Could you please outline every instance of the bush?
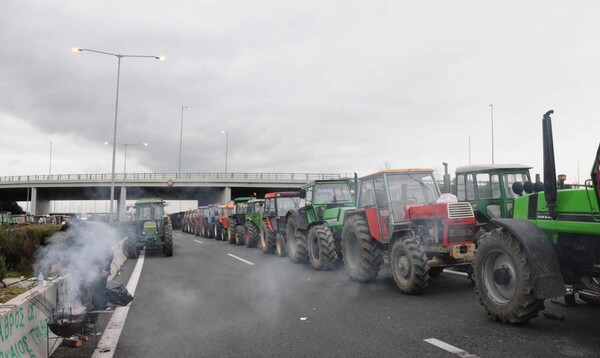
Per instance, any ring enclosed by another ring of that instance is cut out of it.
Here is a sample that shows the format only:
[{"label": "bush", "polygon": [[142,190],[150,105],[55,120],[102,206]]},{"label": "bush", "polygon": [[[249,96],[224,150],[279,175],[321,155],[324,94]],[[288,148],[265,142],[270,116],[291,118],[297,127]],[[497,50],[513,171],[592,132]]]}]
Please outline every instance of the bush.
[{"label": "bush", "polygon": [[3,280],[6,278],[8,271],[4,256],[0,255],[0,284],[5,288],[7,287]]},{"label": "bush", "polygon": [[60,227],[56,225],[30,225],[25,227],[8,229],[0,228],[0,252],[2,252],[5,258],[5,265],[8,270],[17,271],[24,275],[30,275],[33,271],[32,267],[35,261],[35,254],[38,248],[46,244],[47,239],[51,237]]}]

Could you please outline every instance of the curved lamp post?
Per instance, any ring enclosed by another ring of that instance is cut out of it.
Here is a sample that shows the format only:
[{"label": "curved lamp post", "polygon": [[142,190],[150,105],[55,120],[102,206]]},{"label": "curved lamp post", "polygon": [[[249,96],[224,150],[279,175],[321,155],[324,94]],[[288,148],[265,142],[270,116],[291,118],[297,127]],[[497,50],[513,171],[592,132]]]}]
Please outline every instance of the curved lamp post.
[{"label": "curved lamp post", "polygon": [[164,61],[165,57],[161,56],[139,55],[128,55],[118,54],[95,50],[82,48],[73,48],[72,52],[83,52],[83,51],[106,55],[115,56],[118,60],[117,75],[116,94],[114,127],[113,142],[112,167],[110,197],[110,213],[109,222],[113,222],[115,181],[115,159],[116,153],[117,131],[118,106],[119,100],[119,91],[120,71],[121,59],[126,57],[135,58],[152,58],[160,61]]}]

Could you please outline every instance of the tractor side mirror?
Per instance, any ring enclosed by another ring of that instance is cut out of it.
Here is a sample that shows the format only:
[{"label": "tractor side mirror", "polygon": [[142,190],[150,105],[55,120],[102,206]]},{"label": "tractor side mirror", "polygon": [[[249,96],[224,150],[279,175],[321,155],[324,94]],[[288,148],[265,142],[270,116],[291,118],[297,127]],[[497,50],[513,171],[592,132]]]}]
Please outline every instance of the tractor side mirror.
[{"label": "tractor side mirror", "polygon": [[306,198],[306,191],[305,189],[301,189],[299,192],[299,198],[304,199]]},{"label": "tractor side mirror", "polygon": [[522,196],[524,190],[524,186],[523,183],[519,182],[514,182],[512,186],[512,191],[519,196]]}]

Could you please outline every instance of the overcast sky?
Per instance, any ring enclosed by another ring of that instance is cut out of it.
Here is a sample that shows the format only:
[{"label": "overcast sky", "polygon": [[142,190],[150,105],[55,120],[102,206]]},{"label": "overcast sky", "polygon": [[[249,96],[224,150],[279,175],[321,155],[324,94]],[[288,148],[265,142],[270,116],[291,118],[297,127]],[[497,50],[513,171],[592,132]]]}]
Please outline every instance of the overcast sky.
[{"label": "overcast sky", "polygon": [[[72,53],[72,46],[126,55],[165,55],[164,63],[147,58],[122,58],[121,66],[117,143],[151,143],[148,147],[128,147],[127,172],[177,172],[182,106],[192,107],[183,116],[182,172],[223,172],[225,165],[226,130],[229,134],[228,172],[313,172],[369,174],[385,167],[434,167],[442,174],[442,162],[448,162],[451,170],[469,163],[469,135],[472,164],[492,163],[491,102],[493,106],[495,163],[517,163],[535,166],[534,173],[542,171],[541,117],[552,108],[558,173],[567,173],[570,182],[587,179],[600,138],[600,41],[600,3],[596,1],[327,1],[130,1],[49,1],[3,0],[0,5],[0,176],[48,173],[52,141],[52,173],[111,173],[112,147],[103,144],[113,138],[117,67],[117,57],[87,52]],[[118,173],[123,171],[123,147],[118,147],[116,166]]]}]

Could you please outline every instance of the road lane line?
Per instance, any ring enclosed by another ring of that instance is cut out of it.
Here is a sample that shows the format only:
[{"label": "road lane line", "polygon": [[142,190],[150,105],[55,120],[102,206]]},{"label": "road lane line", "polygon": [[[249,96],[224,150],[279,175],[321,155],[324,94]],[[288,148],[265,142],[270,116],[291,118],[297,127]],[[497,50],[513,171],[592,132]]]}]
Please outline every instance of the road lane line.
[{"label": "road lane line", "polygon": [[255,265],[255,264],[251,262],[236,256],[229,253],[226,255],[228,255],[232,257],[249,265]]},{"label": "road lane line", "polygon": [[434,338],[430,338],[428,339],[424,339],[424,341],[444,350],[460,357],[465,358],[480,358],[477,356],[469,353],[461,349]]},{"label": "road lane line", "polygon": [[[112,315],[110,320],[105,329],[94,353],[92,358],[112,358],[121,334],[131,303],[130,305],[117,307]],[[130,294],[134,296],[141,274],[145,255],[142,251],[139,256],[135,267],[126,287]]]},{"label": "road lane line", "polygon": [[198,243],[202,244],[204,243],[198,240],[194,239],[193,241]]}]

